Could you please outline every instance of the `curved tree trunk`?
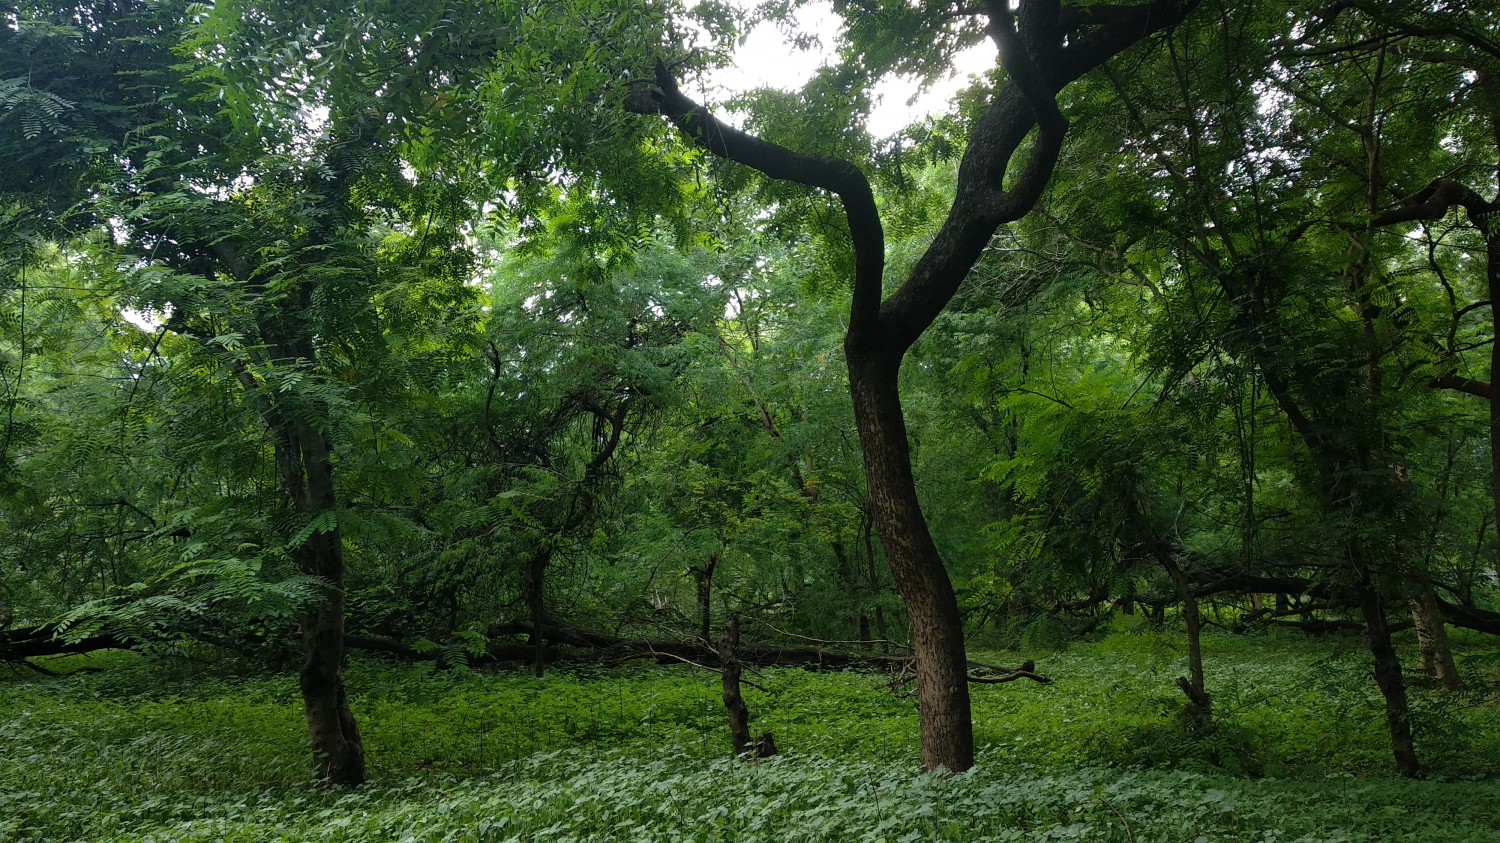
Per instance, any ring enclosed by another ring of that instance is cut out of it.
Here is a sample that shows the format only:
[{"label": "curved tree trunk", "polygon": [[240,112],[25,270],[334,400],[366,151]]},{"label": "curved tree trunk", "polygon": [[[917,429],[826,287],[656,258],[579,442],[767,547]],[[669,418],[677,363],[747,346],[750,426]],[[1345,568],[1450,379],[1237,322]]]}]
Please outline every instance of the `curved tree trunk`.
[{"label": "curved tree trunk", "polygon": [[916,661],[922,763],[925,768],[963,771],[972,767],[974,750],[964,637],[956,598],[945,568],[929,532],[918,503],[897,383],[897,365],[846,344],[856,422],[860,434],[870,504],[896,585],[908,612]]}]

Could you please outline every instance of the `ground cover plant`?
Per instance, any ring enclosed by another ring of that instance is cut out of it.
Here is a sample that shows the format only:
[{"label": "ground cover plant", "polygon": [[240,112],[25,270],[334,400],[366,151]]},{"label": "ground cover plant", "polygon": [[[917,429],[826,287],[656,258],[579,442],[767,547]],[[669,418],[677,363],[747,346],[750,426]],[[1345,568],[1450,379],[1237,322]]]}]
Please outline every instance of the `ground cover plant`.
[{"label": "ground cover plant", "polygon": [[[8,761],[0,776],[0,839],[11,840],[1150,840],[1381,841],[1492,840],[1500,830],[1500,718],[1495,717],[1494,684],[1457,698],[1420,691],[1417,730],[1443,749],[1430,781],[1391,778],[1378,717],[1380,696],[1366,681],[1358,640],[1306,640],[1299,634],[1211,635],[1206,642],[1220,687],[1217,734],[1193,739],[1170,681],[1182,667],[1181,639],[1144,630],[1118,633],[1039,656],[1055,684],[1014,683],[975,689],[980,764],[962,776],[917,775],[913,700],[882,673],[765,669],[747,693],[758,727],[775,730],[784,753],[752,765],[726,758],[728,735],[715,677],[685,666],[558,670],[545,677],[358,659],[348,671],[369,754],[372,784],[350,794],[306,786],[310,765],[294,680],[221,661],[116,657],[108,669],[55,678],[12,676],[0,686],[0,749]],[[1471,675],[1493,677],[1494,648],[1475,645],[1459,653]],[[96,667],[80,656],[57,668]]]},{"label": "ground cover plant", "polygon": [[[787,839],[1494,839],[1500,616],[1500,4],[1454,0],[214,0],[18,0],[0,11],[0,839]],[[895,82],[933,86],[938,104],[900,111]],[[761,87],[739,72],[797,68],[797,78]]]}]

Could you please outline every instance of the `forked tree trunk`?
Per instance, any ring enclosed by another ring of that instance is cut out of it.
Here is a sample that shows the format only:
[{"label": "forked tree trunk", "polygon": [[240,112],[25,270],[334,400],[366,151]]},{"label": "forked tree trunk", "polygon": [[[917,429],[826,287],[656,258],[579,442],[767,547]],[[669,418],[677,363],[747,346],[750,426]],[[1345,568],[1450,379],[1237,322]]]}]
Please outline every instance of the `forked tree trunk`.
[{"label": "forked tree trunk", "polygon": [[1201,641],[1202,624],[1199,603],[1186,573],[1178,562],[1173,549],[1160,541],[1148,518],[1141,512],[1136,499],[1139,490],[1130,482],[1122,490],[1127,517],[1139,539],[1167,573],[1181,602],[1188,647],[1189,678],[1179,678],[1178,685],[1190,703],[1189,713],[1198,725],[1207,725],[1211,715],[1211,698],[1207,693]]},{"label": "forked tree trunk", "polygon": [[1168,565],[1168,572],[1182,602],[1183,616],[1187,636],[1189,671],[1188,687],[1183,689],[1190,702],[1194,719],[1201,722],[1207,722],[1211,714],[1211,699],[1207,693],[1201,641],[1202,626],[1199,603],[1185,574],[1179,566],[1173,562]]}]

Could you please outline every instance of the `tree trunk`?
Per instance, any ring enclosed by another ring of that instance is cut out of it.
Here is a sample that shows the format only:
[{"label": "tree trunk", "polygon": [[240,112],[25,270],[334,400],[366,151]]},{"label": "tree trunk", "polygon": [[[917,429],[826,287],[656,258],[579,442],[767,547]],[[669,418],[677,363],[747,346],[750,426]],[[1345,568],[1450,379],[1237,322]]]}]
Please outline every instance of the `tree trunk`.
[{"label": "tree trunk", "polygon": [[1461,688],[1461,678],[1457,670],[1446,631],[1446,623],[1431,586],[1424,584],[1412,600],[1411,609],[1414,626],[1417,634],[1420,658],[1420,669],[1426,675],[1436,679],[1445,690],[1456,691]]},{"label": "tree trunk", "polygon": [[878,602],[883,591],[877,566],[874,543],[872,538],[873,524],[870,516],[866,514],[863,518],[861,531],[868,582],[869,599],[874,605],[873,618],[875,626],[875,634],[880,642],[881,652],[890,653],[891,640],[883,608]]},{"label": "tree trunk", "polygon": [[1416,777],[1420,771],[1411,730],[1407,700],[1400,664],[1393,647],[1390,629],[1384,614],[1383,603],[1367,571],[1361,569],[1358,586],[1361,610],[1367,629],[1370,650],[1373,656],[1375,678],[1385,700],[1386,717],[1398,773],[1407,777]]},{"label": "tree trunk", "polygon": [[[322,607],[305,615],[301,624],[303,657],[299,673],[299,681],[311,743],[319,758],[317,772],[319,778],[333,785],[356,786],[365,782],[365,767],[362,739],[348,704],[342,677],[342,664],[344,653],[344,601],[341,580]],[[309,539],[309,544],[329,545],[316,551],[327,566],[342,565],[341,561],[326,562],[328,556],[342,556],[341,550],[333,545],[342,541],[339,531]]]},{"label": "tree trunk", "polygon": [[700,639],[707,645],[712,641],[711,614],[711,601],[713,576],[721,555],[721,551],[714,551],[699,572],[697,587],[697,600],[700,619]]},{"label": "tree trunk", "polygon": [[[300,546],[291,550],[299,572],[321,579],[325,584],[325,600],[304,612],[299,620],[302,648],[299,682],[311,746],[318,757],[317,777],[331,785],[356,786],[366,781],[363,742],[347,700],[342,674],[345,645],[345,564],[335,485],[332,444],[324,432],[332,426],[328,405],[319,399],[308,402],[322,422],[321,429],[309,425],[285,407],[275,393],[264,390],[244,362],[235,367],[235,377],[268,428],[272,441],[278,482],[298,514],[307,519],[307,536]],[[256,314],[255,323],[271,360],[317,363],[317,347],[310,335],[287,329],[312,306],[313,284],[304,278],[295,296],[283,299]],[[250,263],[231,238],[216,241],[205,250],[244,288],[258,292],[263,290]],[[333,181],[346,189],[345,173],[334,167],[340,174]]]},{"label": "tree trunk", "polygon": [[[722,697],[727,713],[730,729],[732,748],[736,757],[744,756],[752,751],[750,731],[750,716],[742,696],[740,684],[742,668],[735,655],[739,637],[738,617],[730,617],[723,634],[718,641],[718,649],[721,665]],[[704,642],[709,641],[705,635]]]},{"label": "tree trunk", "polygon": [[535,676],[539,678],[544,677],[546,664],[545,636],[542,631],[545,619],[544,592],[544,580],[545,572],[551,553],[550,549],[544,547],[536,552],[528,562],[525,572],[525,584],[532,629],[528,642],[533,648],[533,667]]},{"label": "tree trunk", "polygon": [[1198,601],[1185,574],[1175,562],[1168,562],[1167,569],[1182,602],[1183,616],[1187,635],[1190,689],[1184,689],[1192,707],[1193,718],[1201,722],[1207,722],[1211,713],[1211,702],[1207,692],[1201,642],[1202,625]]},{"label": "tree trunk", "polygon": [[1201,725],[1207,725],[1211,714],[1211,698],[1207,695],[1201,643],[1202,624],[1198,599],[1186,573],[1178,563],[1173,549],[1159,540],[1149,520],[1139,508],[1136,497],[1139,492],[1133,482],[1124,484],[1121,493],[1124,500],[1127,516],[1139,540],[1163,568],[1171,580],[1182,606],[1188,646],[1189,678],[1178,680],[1178,684],[1190,702],[1189,713],[1194,721]]},{"label": "tree trunk", "polygon": [[846,342],[850,387],[863,454],[869,503],[892,574],[909,616],[915,653],[922,764],[925,769],[963,772],[972,767],[974,750],[964,637],[955,593],[918,504],[897,381],[899,362],[882,358],[880,350],[866,350]]},{"label": "tree trunk", "polygon": [[[721,667],[722,697],[725,705],[730,727],[732,747],[736,757],[754,759],[770,757],[778,753],[772,732],[765,732],[757,742],[752,743],[750,728],[751,715],[743,699],[741,688],[743,666],[738,656],[739,642],[739,616],[731,615],[724,632],[716,644]],[[706,638],[703,646],[709,646]]]},{"label": "tree trunk", "polygon": [[[314,529],[294,555],[301,572],[322,578],[328,585],[325,601],[302,616],[301,629],[303,656],[298,676],[311,743],[319,758],[317,776],[332,785],[355,786],[365,782],[365,763],[361,737],[348,704],[341,673],[344,654],[344,590],[345,574],[341,530],[336,523],[325,529]],[[333,479],[331,446],[321,434],[299,424],[290,438],[300,453],[295,479],[306,483],[292,483],[289,489],[303,514],[313,519],[335,512],[336,500]],[[293,469],[288,453],[279,453],[284,482],[293,479],[286,474]]]},{"label": "tree trunk", "polygon": [[[1491,490],[1497,527],[1496,534],[1497,545],[1500,545],[1500,340],[1491,343],[1491,365],[1489,401],[1489,434],[1491,453]],[[1500,302],[1500,250],[1500,225],[1496,221],[1500,208],[1495,206],[1485,220],[1490,228],[1483,229],[1486,243],[1487,275],[1487,289],[1490,303]],[[1491,304],[1491,331],[1500,330],[1500,305]],[[1494,115],[1497,146],[1500,146],[1500,112]],[[1493,205],[1500,205],[1500,197],[1498,197]],[[1491,93],[1491,96],[1500,97],[1500,93]],[[1481,224],[1479,220],[1473,220],[1477,225]]]},{"label": "tree trunk", "polygon": [[[1023,2],[1014,14],[1001,3],[985,9],[1008,80],[977,119],[959,167],[957,194],[946,220],[897,292],[884,298],[885,239],[872,185],[853,162],[803,155],[725,124],[682,92],[665,61],[656,62],[653,84],[638,86],[626,99],[627,110],[665,116],[682,132],[716,156],[752,167],[769,177],[829,191],[838,196],[845,210],[854,258],[854,278],[845,349],[872,516],[909,617],[916,654],[923,765],[929,769],[968,770],[973,763],[973,742],[961,623],[953,590],[917,503],[897,382],[900,360],[954,296],[1000,225],[1021,219],[1034,207],[1054,171],[1068,127],[1054,96],[1063,87],[1149,35],[1175,26],[1197,1],[1162,0],[1138,6],[1114,7],[1102,22],[1083,17],[1063,23],[1057,3]],[[1007,178],[1017,153],[1034,130],[1036,136],[1016,177]]]}]

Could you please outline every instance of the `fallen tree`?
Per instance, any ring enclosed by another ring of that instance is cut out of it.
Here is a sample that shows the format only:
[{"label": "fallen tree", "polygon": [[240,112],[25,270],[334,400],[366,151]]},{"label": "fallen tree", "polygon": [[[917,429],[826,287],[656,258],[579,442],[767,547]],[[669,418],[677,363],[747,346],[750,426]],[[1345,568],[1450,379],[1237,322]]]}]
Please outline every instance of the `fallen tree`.
[{"label": "fallen tree", "polygon": [[[545,624],[539,629],[546,645],[541,656],[547,661],[600,661],[611,664],[648,660],[663,664],[686,663],[718,670],[722,666],[719,646],[697,639],[658,640],[625,638],[569,626]],[[406,661],[461,662],[476,666],[523,666],[533,662],[537,651],[535,645],[494,640],[512,636],[531,637],[532,624],[523,620],[492,626],[482,652],[464,643],[410,643],[386,636],[349,634],[343,639],[347,649],[379,654]],[[907,671],[915,664],[913,655],[856,652],[826,647],[737,644],[734,650],[737,662],[751,667],[796,667],[813,670],[859,668],[891,672]],[[101,634],[69,641],[54,624],[0,631],[0,661],[30,664],[29,659],[110,649],[134,649],[146,643]],[[971,662],[969,678],[972,683],[995,684],[1023,679],[1049,685],[1052,679],[1035,673],[1031,662],[1012,670]]]}]

